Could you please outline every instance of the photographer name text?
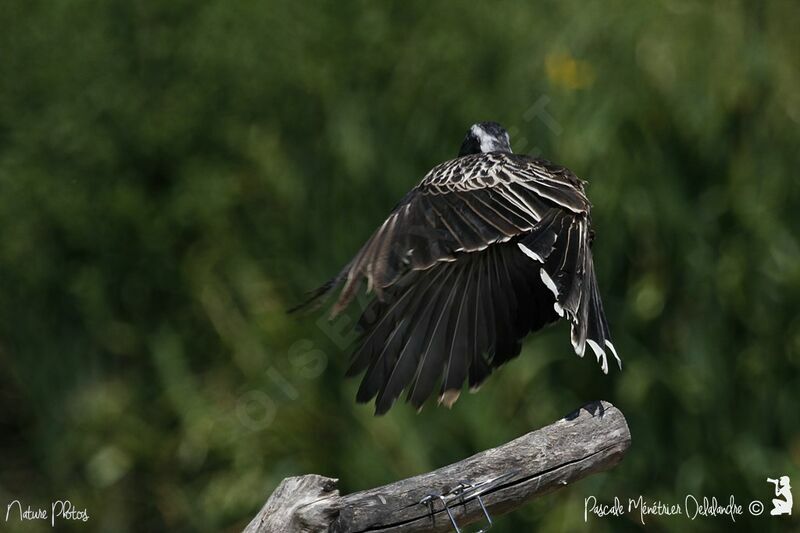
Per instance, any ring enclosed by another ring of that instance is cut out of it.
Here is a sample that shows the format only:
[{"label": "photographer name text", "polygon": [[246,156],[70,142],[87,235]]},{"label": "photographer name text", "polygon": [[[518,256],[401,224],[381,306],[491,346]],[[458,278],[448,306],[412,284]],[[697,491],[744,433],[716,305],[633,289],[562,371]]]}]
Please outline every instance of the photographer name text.
[{"label": "photographer name text", "polygon": [[636,514],[640,523],[644,526],[648,518],[655,517],[683,516],[691,520],[702,518],[724,518],[735,522],[737,517],[747,513],[753,516],[760,516],[764,509],[763,504],[757,500],[753,500],[746,508],[737,502],[733,494],[726,500],[719,500],[715,497],[696,497],[690,494],[684,498],[683,503],[665,503],[659,500],[648,500],[641,496],[634,498],[628,498],[627,505],[623,505],[619,497],[614,497],[613,502],[604,503],[598,501],[595,496],[584,497],[584,522],[588,521],[591,514],[601,518],[612,516],[619,517],[625,514]]}]

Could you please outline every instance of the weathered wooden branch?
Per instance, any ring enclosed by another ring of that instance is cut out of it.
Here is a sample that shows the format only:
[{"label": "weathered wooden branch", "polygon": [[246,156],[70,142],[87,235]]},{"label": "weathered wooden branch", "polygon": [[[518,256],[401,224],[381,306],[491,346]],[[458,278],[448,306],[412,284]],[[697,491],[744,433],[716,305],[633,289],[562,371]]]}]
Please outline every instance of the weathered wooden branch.
[{"label": "weathered wooden branch", "polygon": [[[376,488],[341,496],[336,488],[337,480],[315,475],[286,478],[278,487],[258,514],[244,530],[248,533],[287,533],[317,531],[333,533],[400,532],[441,532],[454,530],[441,502],[435,500],[433,509],[419,503],[427,495],[448,493],[462,481],[478,484],[504,476],[494,484],[487,484],[481,498],[492,517],[511,511],[531,499],[565,486],[590,474],[610,469],[620,461],[630,445],[630,434],[623,414],[609,402],[593,402],[552,424],[499,446],[437,470]],[[459,526],[482,520],[484,516],[476,497],[468,495],[449,507]]]}]

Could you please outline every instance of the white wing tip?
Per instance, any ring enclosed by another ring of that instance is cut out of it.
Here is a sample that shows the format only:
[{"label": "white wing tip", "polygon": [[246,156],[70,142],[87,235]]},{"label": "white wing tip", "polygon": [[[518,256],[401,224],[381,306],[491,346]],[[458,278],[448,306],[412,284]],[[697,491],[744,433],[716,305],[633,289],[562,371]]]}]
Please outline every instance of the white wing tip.
[{"label": "white wing tip", "polygon": [[544,268],[540,268],[540,276],[543,282],[557,299],[559,295],[558,289],[555,283],[550,276],[545,270]]},{"label": "white wing tip", "polygon": [[521,243],[517,243],[520,250],[527,256],[541,263],[544,263],[544,260],[537,254]]},{"label": "white wing tip", "polygon": [[599,363],[601,364],[601,368],[604,374],[608,374],[608,364],[606,354],[604,350],[593,340],[587,338],[586,342],[592,349],[596,356]]},{"label": "white wing tip", "polygon": [[460,395],[460,389],[449,389],[442,394],[439,398],[438,405],[445,405],[449,409],[451,409],[453,405],[458,399]]},{"label": "white wing tip", "polygon": [[616,349],[610,341],[606,339],[605,342],[606,346],[608,347],[612,354],[615,358],[617,363],[620,370],[622,369],[622,363],[621,359],[617,353]]},{"label": "white wing tip", "polygon": [[577,344],[573,344],[573,347],[575,352],[579,357],[583,358],[585,353],[585,344],[582,350]]},{"label": "white wing tip", "polygon": [[571,325],[571,343],[575,352],[579,357],[583,358],[585,351],[586,343],[581,344],[580,342],[579,335],[577,329],[577,325],[574,321]]}]

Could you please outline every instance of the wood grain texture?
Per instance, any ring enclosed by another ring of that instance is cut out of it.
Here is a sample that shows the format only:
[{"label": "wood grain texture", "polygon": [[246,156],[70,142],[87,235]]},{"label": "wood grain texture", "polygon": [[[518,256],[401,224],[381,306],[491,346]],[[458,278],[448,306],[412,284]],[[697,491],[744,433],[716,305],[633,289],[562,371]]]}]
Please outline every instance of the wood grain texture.
[{"label": "wood grain texture", "polygon": [[[592,402],[551,425],[437,470],[402,480],[380,487],[342,496],[335,490],[336,480],[319,476],[305,476],[284,480],[261,511],[248,527],[247,532],[310,531],[328,531],[332,533],[401,532],[441,532],[454,530],[441,503],[436,501],[433,510],[419,503],[426,495],[447,493],[463,480],[476,484],[507,474],[501,482],[487,489],[481,496],[492,517],[507,513],[533,498],[563,487],[593,473],[613,468],[621,459],[630,445],[630,433],[623,414],[609,402]],[[483,514],[475,496],[469,496],[449,508],[460,526],[483,520]],[[301,526],[307,529],[292,529]]]},{"label": "wood grain texture", "polygon": [[337,487],[338,480],[317,475],[316,474],[285,478],[275,490],[262,508],[244,530],[245,533],[263,533],[267,532],[302,533],[313,531],[325,531],[337,515],[339,493]]}]

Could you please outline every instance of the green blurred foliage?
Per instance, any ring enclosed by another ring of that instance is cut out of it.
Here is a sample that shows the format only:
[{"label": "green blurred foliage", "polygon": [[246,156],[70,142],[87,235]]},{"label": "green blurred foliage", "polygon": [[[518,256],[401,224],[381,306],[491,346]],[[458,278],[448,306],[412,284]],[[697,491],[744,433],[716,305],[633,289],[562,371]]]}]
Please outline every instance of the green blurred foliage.
[{"label": "green blurred foliage", "polygon": [[[92,517],[74,531],[239,530],[284,476],[313,472],[340,478],[343,491],[365,488],[432,469],[551,422],[589,399],[609,399],[627,414],[634,445],[620,467],[550,495],[497,522],[495,531],[627,531],[640,529],[634,516],[583,521],[583,498],[644,497],[679,502],[685,494],[770,500],[766,475],[800,475],[800,274],[798,150],[800,139],[800,8],[796,2],[662,0],[657,2],[316,2],[31,0],[5,3],[0,13],[0,409],[0,500],[19,499],[36,506],[67,496]],[[572,356],[564,323],[527,340],[521,357],[496,373],[478,394],[463,396],[451,412],[431,405],[418,414],[402,403],[380,419],[354,401],[356,380],[343,380],[352,316],[328,325],[320,314],[287,317],[285,310],[343,265],[397,201],[432,165],[454,156],[470,123],[497,119],[510,130],[516,151],[545,155],[587,179],[595,213],[597,272],[624,371],[603,376],[594,361]],[[726,519],[654,519],[648,526],[660,531],[779,530],[790,522],[745,518],[732,525]],[[36,525],[11,521],[3,527],[36,532]]]}]

